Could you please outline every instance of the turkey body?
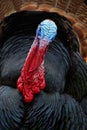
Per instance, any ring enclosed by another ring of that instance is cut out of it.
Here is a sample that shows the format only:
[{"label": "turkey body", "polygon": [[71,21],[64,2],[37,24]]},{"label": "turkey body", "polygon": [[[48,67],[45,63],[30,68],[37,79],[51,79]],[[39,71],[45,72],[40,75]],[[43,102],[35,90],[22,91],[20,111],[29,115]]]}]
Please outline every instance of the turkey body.
[{"label": "turkey body", "polygon": [[[71,24],[63,17],[55,13],[41,12],[32,12],[25,11],[17,13],[10,15],[2,21],[0,25],[0,130],[86,130],[86,116],[82,108],[79,103],[84,96],[86,96],[86,85],[87,81],[86,79],[87,73],[86,75],[87,68],[85,63],[79,55],[78,42],[77,38],[72,30]],[[40,22],[46,18],[54,20],[58,27],[58,34],[54,41],[50,44],[47,52],[45,58],[45,72],[46,88],[37,95],[36,95],[34,100],[30,103],[25,103],[21,94],[18,92],[16,83],[19,76],[27,55],[35,37],[35,33],[37,26]],[[79,81],[81,80],[85,83],[81,85],[81,89],[77,92],[76,90],[73,90],[73,86],[72,82],[74,81],[73,75],[77,76],[81,73],[82,71],[82,77],[76,81],[74,85],[76,89],[79,84],[79,88],[80,88]],[[80,63],[79,69],[77,69],[76,73],[71,70],[75,67]],[[75,94],[75,91],[79,94],[77,98]],[[75,58],[77,59],[77,63],[75,63]],[[84,93],[80,94],[82,89]],[[81,67],[84,71],[84,75],[83,73]],[[85,92],[83,89],[85,85]],[[75,97],[79,102],[74,99]],[[72,91],[70,91],[70,85]],[[72,39],[72,34],[74,36]],[[68,74],[70,77],[68,79]],[[72,75],[70,75],[71,71]]]}]

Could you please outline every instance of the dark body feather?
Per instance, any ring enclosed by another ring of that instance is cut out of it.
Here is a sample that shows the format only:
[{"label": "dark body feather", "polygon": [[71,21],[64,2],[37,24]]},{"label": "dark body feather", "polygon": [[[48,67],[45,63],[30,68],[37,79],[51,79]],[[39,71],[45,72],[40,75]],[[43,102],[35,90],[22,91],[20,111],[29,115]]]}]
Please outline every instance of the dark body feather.
[{"label": "dark body feather", "polygon": [[[76,66],[74,61],[72,55],[79,53],[79,43],[77,38],[73,30],[69,21],[63,17],[55,13],[41,12],[32,12],[25,11],[13,14],[2,21],[0,25],[0,87],[0,125],[1,130],[86,130],[86,117],[79,103],[75,101],[74,97],[74,93],[70,93],[73,97],[66,94],[67,92],[69,95],[68,87],[69,89],[70,85],[73,91],[72,83],[70,78],[68,78],[68,74],[72,78],[69,71],[73,69],[72,63]],[[22,96],[18,91],[16,86],[16,82],[19,76],[28,52],[32,44],[34,39],[37,26],[40,22],[46,18],[51,19],[55,21],[58,27],[58,34],[55,40],[50,44],[49,48],[45,57],[45,72],[46,88],[40,94],[35,96],[34,102],[28,104],[24,102]],[[78,60],[81,64],[81,69],[84,63],[85,64],[83,60]],[[78,94],[80,99],[86,94],[79,94]],[[82,71],[83,76],[82,77],[84,80],[85,76]],[[86,68],[87,67],[83,67],[85,72]],[[79,88],[79,93],[82,91]],[[78,84],[79,81],[74,84]],[[77,74],[78,76],[78,71]]]},{"label": "dark body feather", "polygon": [[84,61],[81,56],[78,52],[73,52],[71,58],[72,58],[71,62],[72,61],[70,69],[68,74],[69,74],[67,78],[65,92],[70,94],[71,95],[77,100],[80,102],[83,97],[87,95],[87,65]]}]

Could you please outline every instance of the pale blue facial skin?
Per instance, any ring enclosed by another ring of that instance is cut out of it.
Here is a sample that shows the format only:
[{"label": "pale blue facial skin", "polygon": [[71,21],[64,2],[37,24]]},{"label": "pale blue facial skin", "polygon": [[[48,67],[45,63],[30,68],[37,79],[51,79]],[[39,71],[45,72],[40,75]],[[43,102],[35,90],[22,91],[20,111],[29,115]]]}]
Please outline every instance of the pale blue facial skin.
[{"label": "pale blue facial skin", "polygon": [[50,42],[54,40],[56,35],[57,35],[57,24],[56,26],[55,22],[51,21],[53,20],[47,19],[43,21],[42,21],[39,25],[36,31],[36,36],[42,40],[48,40],[46,41]]}]

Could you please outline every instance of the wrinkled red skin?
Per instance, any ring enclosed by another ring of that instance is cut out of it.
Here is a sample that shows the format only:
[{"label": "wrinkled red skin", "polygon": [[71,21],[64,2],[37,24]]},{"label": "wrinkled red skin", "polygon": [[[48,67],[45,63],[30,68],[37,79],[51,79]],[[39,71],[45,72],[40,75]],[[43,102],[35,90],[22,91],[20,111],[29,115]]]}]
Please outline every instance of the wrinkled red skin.
[{"label": "wrinkled red skin", "polygon": [[21,73],[18,79],[17,84],[18,90],[22,93],[24,97],[24,101],[28,103],[28,102],[32,102],[33,98],[34,100],[34,95],[40,93],[41,90],[45,88],[46,85],[44,75],[45,74],[44,71],[44,57],[48,47],[48,43],[47,40],[41,40],[36,37],[33,43],[26,59],[23,67],[21,71]]}]

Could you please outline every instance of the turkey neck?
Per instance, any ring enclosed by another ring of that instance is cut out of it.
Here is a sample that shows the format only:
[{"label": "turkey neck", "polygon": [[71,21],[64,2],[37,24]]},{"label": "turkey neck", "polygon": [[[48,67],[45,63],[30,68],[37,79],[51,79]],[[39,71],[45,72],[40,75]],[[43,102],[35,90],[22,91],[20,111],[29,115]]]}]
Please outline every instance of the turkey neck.
[{"label": "turkey neck", "polygon": [[18,77],[17,86],[19,91],[23,94],[25,102],[31,102],[33,99],[35,94],[37,94],[41,91],[40,90],[44,89],[46,85],[44,75],[45,74],[44,71],[44,57],[46,53],[48,46],[48,41],[46,40],[42,40],[36,37],[31,47],[27,57],[26,59],[23,67],[19,78]]},{"label": "turkey neck", "polygon": [[[39,38],[35,38],[35,39],[31,47],[27,57],[25,61],[23,69],[25,69],[24,72],[25,70],[26,74],[32,73],[38,70],[40,66],[42,66],[43,61],[44,63],[44,58],[47,48],[48,48],[48,44],[46,40],[40,40]],[[26,66],[28,67],[25,67]]]}]

